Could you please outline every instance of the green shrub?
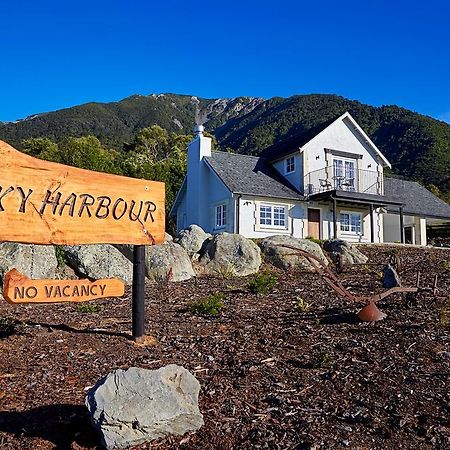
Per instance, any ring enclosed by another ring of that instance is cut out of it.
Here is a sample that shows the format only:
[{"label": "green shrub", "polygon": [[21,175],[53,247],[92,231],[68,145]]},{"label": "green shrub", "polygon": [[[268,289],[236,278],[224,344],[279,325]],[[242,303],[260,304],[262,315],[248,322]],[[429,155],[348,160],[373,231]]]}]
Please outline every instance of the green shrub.
[{"label": "green shrub", "polygon": [[78,304],[77,310],[78,312],[83,313],[97,313],[99,312],[104,308],[100,305],[88,303],[83,303],[79,305]]},{"label": "green shrub", "polygon": [[191,302],[188,307],[189,312],[199,315],[217,315],[224,306],[223,300],[225,296],[221,293],[216,293],[204,298],[199,299]]},{"label": "green shrub", "polygon": [[249,281],[246,286],[249,291],[254,294],[265,294],[269,292],[273,287],[277,281],[277,276],[269,272],[259,273],[253,275]]}]

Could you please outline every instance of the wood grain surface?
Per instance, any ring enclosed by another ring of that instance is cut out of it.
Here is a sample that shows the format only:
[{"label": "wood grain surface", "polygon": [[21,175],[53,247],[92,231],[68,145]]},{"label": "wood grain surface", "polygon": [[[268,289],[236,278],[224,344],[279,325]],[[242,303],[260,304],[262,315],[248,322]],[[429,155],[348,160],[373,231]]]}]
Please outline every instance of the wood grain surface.
[{"label": "wood grain surface", "polygon": [[12,304],[29,303],[48,303],[71,302],[84,302],[95,299],[110,297],[120,297],[124,295],[125,287],[123,281],[116,279],[103,279],[95,281],[90,281],[86,279],[80,280],[34,280],[30,279],[15,269],[12,269],[4,276],[3,295],[7,302]]},{"label": "wood grain surface", "polygon": [[165,242],[165,183],[130,178],[85,170],[37,159],[18,151],[3,141],[0,142],[0,242],[8,241],[26,243],[71,245],[97,243],[148,245]]}]

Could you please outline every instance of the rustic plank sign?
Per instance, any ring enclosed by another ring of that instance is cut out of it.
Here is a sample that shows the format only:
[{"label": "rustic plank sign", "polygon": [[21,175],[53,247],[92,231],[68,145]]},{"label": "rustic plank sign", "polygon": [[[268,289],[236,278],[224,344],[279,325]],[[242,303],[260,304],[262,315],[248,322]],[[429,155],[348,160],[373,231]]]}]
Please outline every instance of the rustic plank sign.
[{"label": "rustic plank sign", "polygon": [[103,279],[95,281],[83,280],[34,280],[30,279],[15,269],[11,269],[4,277],[3,296],[10,304],[29,303],[81,302],[84,302],[95,299],[110,297],[120,297],[124,295],[125,289],[124,283],[117,279]]},{"label": "rustic plank sign", "polygon": [[20,152],[4,142],[0,140],[0,242],[5,241],[40,244],[55,244],[68,245],[98,243],[146,245],[161,243],[165,240],[165,190],[164,183],[137,179],[91,171],[40,160]]}]

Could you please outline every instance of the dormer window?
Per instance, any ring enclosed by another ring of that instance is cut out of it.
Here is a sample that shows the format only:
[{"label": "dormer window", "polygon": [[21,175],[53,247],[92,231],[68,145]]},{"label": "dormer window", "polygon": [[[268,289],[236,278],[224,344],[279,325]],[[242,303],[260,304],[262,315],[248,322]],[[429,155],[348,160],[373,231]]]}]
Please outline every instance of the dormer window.
[{"label": "dormer window", "polygon": [[295,172],[295,157],[293,156],[288,158],[285,161],[285,173],[288,174],[294,172]]}]

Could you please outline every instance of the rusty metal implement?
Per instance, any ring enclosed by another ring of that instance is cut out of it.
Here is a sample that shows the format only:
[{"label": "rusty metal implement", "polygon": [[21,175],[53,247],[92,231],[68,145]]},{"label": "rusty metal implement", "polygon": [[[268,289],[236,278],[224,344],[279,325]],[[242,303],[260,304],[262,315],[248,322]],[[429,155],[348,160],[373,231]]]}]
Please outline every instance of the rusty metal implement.
[{"label": "rusty metal implement", "polygon": [[420,272],[417,273],[417,281],[415,287],[394,287],[380,293],[366,296],[353,294],[344,287],[338,278],[329,267],[325,266],[321,260],[316,256],[306,251],[289,245],[281,244],[280,246],[294,251],[293,255],[299,255],[304,257],[311,265],[316,273],[320,275],[325,282],[329,286],[334,290],[339,297],[352,302],[366,305],[356,314],[361,321],[375,322],[383,319],[387,316],[377,307],[376,303],[381,300],[395,293],[416,293],[423,290],[432,291],[436,296],[437,290],[437,275],[435,278],[433,288],[419,288],[420,276]]}]

